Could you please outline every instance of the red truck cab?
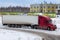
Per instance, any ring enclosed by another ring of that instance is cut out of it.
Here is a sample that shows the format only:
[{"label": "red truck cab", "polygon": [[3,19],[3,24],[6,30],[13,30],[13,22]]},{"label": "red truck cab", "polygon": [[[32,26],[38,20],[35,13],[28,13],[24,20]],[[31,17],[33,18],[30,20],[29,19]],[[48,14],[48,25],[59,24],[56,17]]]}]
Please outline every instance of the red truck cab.
[{"label": "red truck cab", "polygon": [[52,24],[52,19],[51,21],[50,17],[44,16],[38,16],[38,23],[40,28],[43,29],[54,30],[57,28],[56,25]]}]

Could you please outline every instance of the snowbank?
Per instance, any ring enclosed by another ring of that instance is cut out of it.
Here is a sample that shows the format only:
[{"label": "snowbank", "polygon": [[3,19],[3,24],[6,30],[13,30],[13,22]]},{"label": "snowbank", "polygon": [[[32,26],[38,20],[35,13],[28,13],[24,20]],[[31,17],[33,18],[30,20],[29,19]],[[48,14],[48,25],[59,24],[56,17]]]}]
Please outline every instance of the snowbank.
[{"label": "snowbank", "polygon": [[19,32],[10,30],[0,29],[0,40],[42,40],[42,37],[38,36],[34,34],[23,32]]}]

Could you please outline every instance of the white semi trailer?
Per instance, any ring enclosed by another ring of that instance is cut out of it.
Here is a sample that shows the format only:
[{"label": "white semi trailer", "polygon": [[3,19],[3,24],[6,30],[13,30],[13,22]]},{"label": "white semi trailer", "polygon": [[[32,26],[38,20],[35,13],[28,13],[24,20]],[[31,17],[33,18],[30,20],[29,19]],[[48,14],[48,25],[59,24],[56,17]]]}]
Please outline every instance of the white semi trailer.
[{"label": "white semi trailer", "polygon": [[17,26],[15,27],[20,26],[18,27],[26,25],[29,26],[34,25],[38,25],[38,16],[25,16],[13,15],[15,16],[11,15],[3,15],[2,17],[2,21],[3,25],[8,25],[10,27],[15,26],[13,27]]}]

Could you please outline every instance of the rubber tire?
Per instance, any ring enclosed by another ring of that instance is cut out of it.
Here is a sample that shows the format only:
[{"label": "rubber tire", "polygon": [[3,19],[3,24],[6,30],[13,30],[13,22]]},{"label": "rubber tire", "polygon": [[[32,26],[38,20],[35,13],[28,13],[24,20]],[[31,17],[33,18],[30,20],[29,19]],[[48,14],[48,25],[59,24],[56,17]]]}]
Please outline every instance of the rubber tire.
[{"label": "rubber tire", "polygon": [[11,24],[8,24],[8,27],[12,27]]},{"label": "rubber tire", "polygon": [[49,31],[55,31],[49,27],[48,28]]},{"label": "rubber tire", "polygon": [[50,31],[51,30],[49,26],[48,28],[46,29]]},{"label": "rubber tire", "polygon": [[12,24],[12,27],[15,28],[15,24]]},{"label": "rubber tire", "polygon": [[31,26],[32,29],[37,29],[37,27],[35,26]]}]

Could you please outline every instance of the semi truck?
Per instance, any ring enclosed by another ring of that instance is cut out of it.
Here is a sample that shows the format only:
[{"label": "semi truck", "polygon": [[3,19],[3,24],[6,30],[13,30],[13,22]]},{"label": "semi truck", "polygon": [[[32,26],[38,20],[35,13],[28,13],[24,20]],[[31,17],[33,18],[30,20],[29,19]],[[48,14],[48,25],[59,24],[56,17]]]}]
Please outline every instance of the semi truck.
[{"label": "semi truck", "polygon": [[14,15],[3,15],[2,18],[2,23],[3,25],[7,25],[9,27],[19,28],[26,27],[34,29],[40,29],[53,30],[57,29],[56,25],[52,23],[52,21],[50,17],[40,15],[36,16],[26,16]]}]

